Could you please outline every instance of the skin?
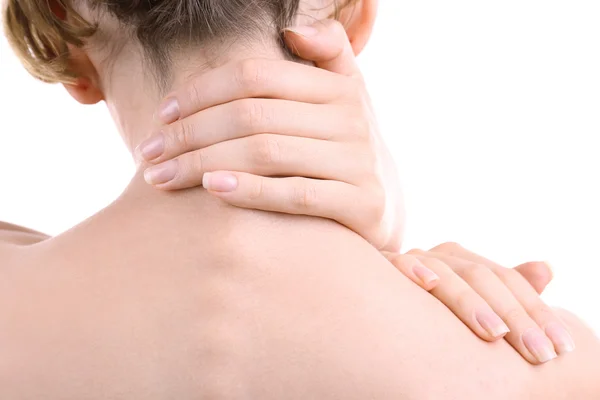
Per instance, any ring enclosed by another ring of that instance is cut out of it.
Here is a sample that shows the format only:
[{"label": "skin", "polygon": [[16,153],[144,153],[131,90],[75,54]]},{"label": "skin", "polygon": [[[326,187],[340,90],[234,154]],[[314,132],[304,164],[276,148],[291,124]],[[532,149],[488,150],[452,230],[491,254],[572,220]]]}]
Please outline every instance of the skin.
[{"label": "skin", "polygon": [[[152,164],[144,173],[147,182],[162,190],[188,188],[201,184],[211,194],[232,205],[251,209],[317,216],[332,219],[355,231],[383,252],[398,269],[445,304],[468,326],[484,340],[496,340],[504,337],[531,363],[545,362],[574,349],[573,341],[564,325],[531,287],[544,287],[548,281],[535,282],[534,266],[548,268],[542,263],[524,265],[513,271],[482,260],[441,259],[439,252],[400,255],[388,252],[399,246],[403,212],[394,164],[379,134],[361,74],[354,58],[352,46],[342,25],[331,21],[314,24],[308,34],[287,30],[284,38],[289,48],[314,62],[318,69],[291,63],[252,59],[226,64],[198,76],[168,95],[157,115],[166,126],[136,148],[138,158]],[[437,273],[445,275],[441,282]]]},{"label": "skin", "polygon": [[[105,210],[60,236],[29,245],[10,244],[0,275],[0,352],[0,397],[15,399],[81,399],[252,398],[271,399],[342,398],[346,399],[385,398],[418,399],[452,398],[528,399],[594,398],[599,392],[593,367],[600,353],[597,338],[573,316],[560,312],[581,350],[537,368],[523,360],[505,341],[482,342],[442,304],[392,267],[386,259],[363,238],[334,222],[316,218],[251,211],[229,206],[199,188],[174,193],[158,191],[146,184],[140,170],[120,198]],[[159,100],[143,102],[130,96],[140,83],[103,79],[99,54],[88,54],[103,94],[132,150],[142,139],[139,132],[152,132],[148,122]],[[115,62],[115,68],[140,69],[142,64]]]},{"label": "skin", "polygon": [[592,333],[568,313],[561,313],[578,343],[579,350],[537,368],[523,360],[505,341],[489,343],[480,340],[441,303],[393,269],[381,255],[364,240],[333,222],[307,217],[251,212],[227,206],[198,189],[172,194],[153,190],[138,175],[119,199],[101,213],[60,236],[18,250],[17,261],[4,264],[0,286],[0,323],[4,327],[0,336],[0,395],[10,399],[243,398],[281,399],[332,398],[422,398],[559,399],[568,398],[593,399],[598,393],[595,367],[600,348]]},{"label": "skin", "polygon": [[18,245],[21,246],[34,244],[39,242],[48,238],[48,236],[39,232],[19,226],[0,221],[0,245],[7,249],[13,248]]}]

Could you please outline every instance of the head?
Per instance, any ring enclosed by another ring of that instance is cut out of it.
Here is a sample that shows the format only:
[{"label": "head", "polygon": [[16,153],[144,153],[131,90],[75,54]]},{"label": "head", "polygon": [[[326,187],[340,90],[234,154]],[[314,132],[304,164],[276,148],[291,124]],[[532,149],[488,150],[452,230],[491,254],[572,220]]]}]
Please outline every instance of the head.
[{"label": "head", "polygon": [[360,52],[367,42],[373,25],[377,0],[7,0],[4,16],[5,33],[14,50],[32,75],[46,82],[62,83],[74,98],[84,104],[92,104],[105,100],[130,148],[152,133],[139,134],[140,130],[153,128],[143,121],[151,121],[153,110],[167,92],[181,84],[192,75],[233,60],[254,57],[277,58],[292,58],[285,49],[281,37],[282,29],[299,24],[309,24],[328,17],[338,18],[344,23],[356,54]]}]

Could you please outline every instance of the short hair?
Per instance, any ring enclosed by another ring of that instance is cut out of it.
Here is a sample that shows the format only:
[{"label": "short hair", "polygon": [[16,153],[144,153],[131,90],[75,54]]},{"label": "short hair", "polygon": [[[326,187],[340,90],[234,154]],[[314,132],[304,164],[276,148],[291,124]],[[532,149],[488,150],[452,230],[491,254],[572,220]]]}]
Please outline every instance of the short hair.
[{"label": "short hair", "polygon": [[[171,49],[182,43],[197,44],[213,40],[262,32],[268,29],[279,38],[282,30],[292,24],[299,10],[300,0],[84,0],[90,7],[108,12],[116,17],[122,25],[138,39],[151,63],[159,72],[164,73],[170,68],[169,56]],[[35,77],[43,81],[73,83],[77,75],[70,67],[68,43],[81,48],[85,39],[94,35],[98,27],[84,19],[75,9],[73,3],[81,0],[9,0],[3,16],[4,30],[9,42],[26,69]],[[335,0],[335,18],[339,17],[339,11],[357,0],[346,0],[338,4]]]}]

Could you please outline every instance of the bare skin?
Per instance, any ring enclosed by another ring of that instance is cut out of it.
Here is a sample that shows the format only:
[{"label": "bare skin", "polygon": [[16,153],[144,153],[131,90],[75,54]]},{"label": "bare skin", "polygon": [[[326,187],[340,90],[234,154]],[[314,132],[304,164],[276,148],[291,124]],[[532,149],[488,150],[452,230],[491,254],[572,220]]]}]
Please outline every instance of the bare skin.
[{"label": "bare skin", "polygon": [[596,361],[600,355],[600,345],[589,330],[567,313],[561,313],[578,343],[578,350],[542,366],[532,367],[504,341],[489,343],[480,340],[444,306],[397,271],[366,241],[339,225],[326,220],[248,211],[225,205],[198,189],[170,194],[154,190],[137,176],[119,199],[101,213],[60,236],[33,245],[16,247],[3,265],[0,289],[0,353],[0,397],[15,399],[91,399],[240,398],[449,399],[484,398],[494,399],[565,398],[594,399],[599,392]]},{"label": "bare skin", "polygon": [[16,245],[28,245],[37,243],[48,238],[48,236],[39,232],[19,226],[0,221],[0,246],[4,246],[5,248],[12,247]]},{"label": "bare skin", "polygon": [[[530,399],[597,398],[600,391],[594,366],[600,354],[600,346],[590,331],[568,313],[562,313],[579,349],[541,366],[531,366],[504,339],[490,344],[477,338],[450,310],[399,272],[368,242],[341,225],[322,219],[232,208],[200,189],[163,193],[144,183],[141,170],[117,202],[66,233],[50,239],[31,233],[5,233],[10,242],[1,252],[0,291],[0,398],[17,399],[392,399]],[[76,54],[81,74],[89,78],[89,84],[70,87],[71,94],[83,102],[106,100],[126,142],[132,150],[154,130],[151,117],[160,98],[146,79],[132,43],[120,53],[132,56],[107,64],[101,46]],[[174,71],[174,86],[180,85],[188,71]],[[278,57],[267,49],[263,57]]]}]

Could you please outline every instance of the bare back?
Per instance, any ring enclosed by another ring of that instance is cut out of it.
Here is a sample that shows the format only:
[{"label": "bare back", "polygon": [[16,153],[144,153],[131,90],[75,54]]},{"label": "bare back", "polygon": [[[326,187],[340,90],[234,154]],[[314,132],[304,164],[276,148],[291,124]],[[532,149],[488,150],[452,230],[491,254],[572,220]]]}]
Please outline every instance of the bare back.
[{"label": "bare back", "polygon": [[330,221],[241,210],[224,205],[198,190],[176,193],[158,192],[136,179],[122,197],[110,207],[65,234],[29,247],[19,248],[0,272],[0,398],[15,399],[283,399],[599,399],[599,370],[594,361],[600,358],[600,346],[596,337],[575,318],[564,312],[579,348],[575,352],[537,368],[527,364],[505,341],[489,344],[475,337],[446,307],[395,270],[379,253],[354,233]]}]

